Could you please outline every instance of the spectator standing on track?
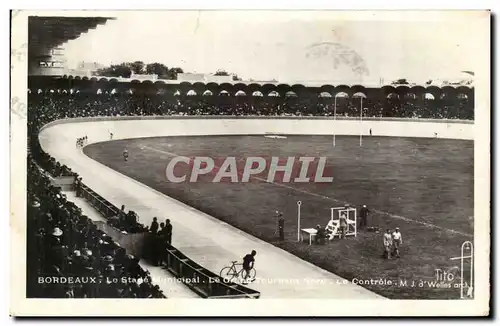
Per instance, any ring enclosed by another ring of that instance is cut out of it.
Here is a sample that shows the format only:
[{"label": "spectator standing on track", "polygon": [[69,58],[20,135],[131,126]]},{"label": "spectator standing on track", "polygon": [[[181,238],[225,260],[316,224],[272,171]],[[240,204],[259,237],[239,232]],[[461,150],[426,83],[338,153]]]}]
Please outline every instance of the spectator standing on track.
[{"label": "spectator standing on track", "polygon": [[165,225],[164,238],[166,243],[171,244],[172,240],[172,235],[173,227],[170,221],[170,219],[167,219]]},{"label": "spectator standing on track", "polygon": [[397,227],[393,233],[392,232],[393,246],[393,254],[398,258],[400,257],[399,248],[402,243],[402,235],[398,227]]},{"label": "spectator standing on track", "polygon": [[360,217],[359,228],[362,229],[368,226],[367,225],[368,214],[370,211],[367,207],[366,205],[363,205],[360,211]]},{"label": "spectator standing on track", "polygon": [[128,161],[129,154],[127,149],[125,148],[123,151],[123,155],[124,161]]},{"label": "spectator standing on track", "polygon": [[163,258],[163,253],[165,249],[165,223],[161,222],[160,227],[154,238],[154,246],[155,258],[154,262],[157,266],[162,264]]},{"label": "spectator standing on track", "polygon": [[393,242],[392,240],[392,236],[390,230],[391,229],[387,229],[383,236],[384,254],[384,258],[389,259],[391,259],[391,254]]},{"label": "spectator standing on track", "polygon": [[159,226],[158,221],[157,223],[157,219],[158,218],[154,217],[152,222],[150,228],[151,233],[156,234],[158,232]]},{"label": "spectator standing on track", "polygon": [[77,177],[79,178],[76,178],[74,186],[75,187],[76,197],[81,197],[82,193],[82,184],[81,177]]}]

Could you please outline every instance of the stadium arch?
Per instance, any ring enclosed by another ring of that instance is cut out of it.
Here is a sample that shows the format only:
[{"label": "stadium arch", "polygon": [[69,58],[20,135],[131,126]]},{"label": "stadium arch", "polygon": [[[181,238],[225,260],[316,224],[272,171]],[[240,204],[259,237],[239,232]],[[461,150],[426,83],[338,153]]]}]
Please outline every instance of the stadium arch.
[{"label": "stadium arch", "polygon": [[276,91],[279,93],[280,97],[286,97],[286,93],[290,91],[291,91],[291,86],[287,84],[279,84],[278,86],[277,84]]},{"label": "stadium arch", "polygon": [[240,82],[233,85],[233,90],[240,90],[244,92],[246,94],[248,94],[249,93],[248,88],[249,87],[245,84]]},{"label": "stadium arch", "polygon": [[355,85],[351,87],[350,88],[351,92],[353,95],[357,93],[361,93],[366,96],[367,91],[365,86],[360,85]]},{"label": "stadium arch", "polygon": [[395,94],[398,95],[397,89],[394,86],[390,85],[386,85],[381,88],[381,96],[384,98],[391,98],[395,96],[391,94]]},{"label": "stadium arch", "polygon": [[431,85],[433,86],[428,86],[426,89],[426,93],[431,93],[433,95],[434,99],[439,99],[441,97],[442,89],[437,86],[435,86]]},{"label": "stadium arch", "polygon": [[252,94],[256,91],[262,91],[262,86],[256,83],[252,82],[252,83],[246,86],[247,94]]},{"label": "stadium arch", "polygon": [[334,93],[333,91],[334,97],[338,95],[336,94],[343,93],[347,94],[348,95],[346,96],[350,98],[352,95],[352,90],[349,86],[345,85],[339,85],[335,87],[334,88]]},{"label": "stadium arch", "polygon": [[202,94],[206,88],[206,84],[202,82],[195,82],[194,84],[193,82],[192,89],[198,94]]},{"label": "stadium arch", "polygon": [[301,97],[306,95],[306,92],[307,94],[309,90],[302,84],[295,84],[291,86],[291,90],[296,94]]},{"label": "stadium arch", "polygon": [[210,82],[206,84],[204,92],[205,90],[209,90],[213,94],[218,94],[220,90],[219,85],[217,83],[213,82]]},{"label": "stadium arch", "polygon": [[228,83],[223,83],[220,85],[220,89],[223,90],[227,91],[229,94],[233,94],[234,92],[234,86],[232,84]]},{"label": "stadium arch", "polygon": [[267,96],[271,91],[275,91],[276,89],[276,85],[267,83],[267,84],[262,85],[259,90],[265,95],[263,96]]}]

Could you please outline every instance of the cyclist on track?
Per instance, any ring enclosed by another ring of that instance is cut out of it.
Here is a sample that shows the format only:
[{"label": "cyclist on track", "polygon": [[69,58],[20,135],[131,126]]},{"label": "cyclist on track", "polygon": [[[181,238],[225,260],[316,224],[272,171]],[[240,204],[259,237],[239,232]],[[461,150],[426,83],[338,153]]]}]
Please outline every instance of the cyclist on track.
[{"label": "cyclist on track", "polygon": [[254,267],[256,251],[254,250],[252,250],[251,254],[247,254],[243,259],[243,268],[245,272],[244,278],[243,281],[246,281],[250,274],[250,272],[253,268]]}]

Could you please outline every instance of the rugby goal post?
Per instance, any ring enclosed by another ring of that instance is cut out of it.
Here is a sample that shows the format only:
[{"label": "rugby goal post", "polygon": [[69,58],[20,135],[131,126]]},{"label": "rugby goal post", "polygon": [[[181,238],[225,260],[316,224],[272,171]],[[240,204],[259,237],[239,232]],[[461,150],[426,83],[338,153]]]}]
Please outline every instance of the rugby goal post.
[{"label": "rugby goal post", "polygon": [[357,236],[357,212],[355,208],[346,206],[342,207],[332,207],[330,220],[327,225],[326,229],[329,234],[329,240],[334,239],[337,235],[340,239],[340,217],[345,214],[346,218],[347,224],[346,236]]}]

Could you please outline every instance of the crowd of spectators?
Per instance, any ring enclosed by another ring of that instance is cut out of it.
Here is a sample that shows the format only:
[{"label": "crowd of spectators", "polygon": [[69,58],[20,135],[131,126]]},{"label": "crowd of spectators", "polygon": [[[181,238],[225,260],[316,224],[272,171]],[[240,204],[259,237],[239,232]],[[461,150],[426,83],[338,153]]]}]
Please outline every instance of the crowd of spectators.
[{"label": "crowd of spectators", "polygon": [[83,93],[43,92],[39,94],[30,94],[32,108],[37,111],[35,115],[46,121],[62,118],[71,118],[85,116],[125,116],[170,115],[226,115],[237,116],[244,115],[287,116],[334,116],[359,117],[363,105],[363,117],[374,117],[444,119],[455,119],[474,120],[474,115],[473,101],[466,98],[452,98],[446,97],[437,99],[395,98],[376,99],[364,98],[362,103],[360,98],[347,98],[339,97],[335,102],[332,98],[292,97],[261,97],[247,96],[243,97],[223,96],[174,96],[135,94]]},{"label": "crowd of spectators", "polygon": [[151,276],[139,265],[139,259],[127,254],[125,250],[110,237],[97,229],[96,225],[73,203],[68,201],[60,189],[52,185],[49,177],[35,162],[29,154],[27,174],[28,179],[27,188],[27,220],[28,278],[27,291],[28,297],[71,298],[160,298],[164,297],[159,287],[152,284]]}]

